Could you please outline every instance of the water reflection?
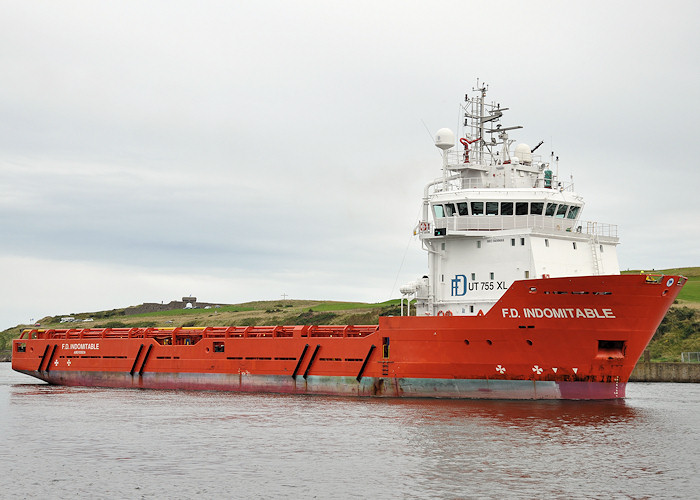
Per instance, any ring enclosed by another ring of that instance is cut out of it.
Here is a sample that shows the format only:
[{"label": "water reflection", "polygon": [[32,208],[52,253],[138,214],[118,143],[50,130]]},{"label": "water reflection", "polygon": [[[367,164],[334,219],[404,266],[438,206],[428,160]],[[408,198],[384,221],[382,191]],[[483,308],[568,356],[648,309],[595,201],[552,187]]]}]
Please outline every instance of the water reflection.
[{"label": "water reflection", "polygon": [[582,426],[593,427],[615,423],[622,423],[641,416],[641,412],[623,400],[587,401],[558,401],[544,400],[522,401],[471,400],[417,399],[395,399],[391,398],[373,399],[310,395],[223,393],[200,391],[170,391],[96,388],[55,386],[39,382],[10,384],[9,391],[11,401],[19,401],[27,397],[48,397],[68,394],[78,397],[90,394],[101,394],[108,398],[147,401],[167,401],[175,399],[184,406],[192,404],[224,404],[246,402],[265,406],[266,402],[293,411],[295,407],[307,411],[326,408],[330,405],[346,413],[365,412],[376,415],[402,419],[404,424],[429,425],[459,424],[463,420],[478,425],[504,425],[521,427],[562,426]]},{"label": "water reflection", "polygon": [[386,400],[381,403],[403,409],[423,419],[423,425],[442,423],[463,419],[482,421],[486,425],[498,424],[524,426],[533,425],[572,425],[595,426],[612,422],[625,422],[638,416],[638,412],[623,400],[597,401],[514,401],[468,400],[461,401],[445,400]]}]

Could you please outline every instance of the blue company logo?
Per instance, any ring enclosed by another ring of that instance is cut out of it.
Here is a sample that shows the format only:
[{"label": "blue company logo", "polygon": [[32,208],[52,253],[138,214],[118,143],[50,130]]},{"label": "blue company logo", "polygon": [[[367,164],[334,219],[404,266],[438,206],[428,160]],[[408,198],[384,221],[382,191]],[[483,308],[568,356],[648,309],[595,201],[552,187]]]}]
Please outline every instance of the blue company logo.
[{"label": "blue company logo", "polygon": [[451,280],[451,296],[464,296],[467,291],[467,279],[465,275],[455,275],[455,278]]}]

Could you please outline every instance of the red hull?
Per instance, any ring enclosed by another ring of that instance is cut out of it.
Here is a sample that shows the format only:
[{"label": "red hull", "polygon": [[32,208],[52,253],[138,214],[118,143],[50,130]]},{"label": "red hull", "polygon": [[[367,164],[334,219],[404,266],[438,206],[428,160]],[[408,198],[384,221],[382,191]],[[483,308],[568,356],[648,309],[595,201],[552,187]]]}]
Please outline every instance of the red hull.
[{"label": "red hull", "polygon": [[686,280],[682,277],[666,276],[652,280],[642,275],[618,275],[545,279],[515,282],[487,314],[480,316],[423,317],[382,317],[378,326],[306,326],[53,330],[29,330],[13,343],[13,369],[55,384],[89,386],[334,394],[368,396],[406,396],[410,397],[604,399],[624,397],[625,385],[642,352]]}]

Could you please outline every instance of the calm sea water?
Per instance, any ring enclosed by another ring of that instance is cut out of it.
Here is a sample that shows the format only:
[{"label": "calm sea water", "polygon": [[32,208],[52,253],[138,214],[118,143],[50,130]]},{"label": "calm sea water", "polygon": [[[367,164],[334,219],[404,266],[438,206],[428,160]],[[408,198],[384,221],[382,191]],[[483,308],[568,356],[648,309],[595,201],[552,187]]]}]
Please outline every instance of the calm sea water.
[{"label": "calm sea water", "polygon": [[542,402],[349,399],[334,397],[125,390],[53,387],[12,371],[9,363],[0,363],[1,498],[14,498],[371,498],[700,498],[700,384],[629,384],[627,400],[620,402]]}]

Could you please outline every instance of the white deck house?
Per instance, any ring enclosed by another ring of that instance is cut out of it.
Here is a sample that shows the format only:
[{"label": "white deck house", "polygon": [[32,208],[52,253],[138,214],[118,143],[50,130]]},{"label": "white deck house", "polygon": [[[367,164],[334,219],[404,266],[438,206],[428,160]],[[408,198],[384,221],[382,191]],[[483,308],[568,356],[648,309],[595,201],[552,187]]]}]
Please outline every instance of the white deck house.
[{"label": "white deck house", "polygon": [[617,226],[584,221],[580,218],[584,205],[583,198],[573,191],[573,183],[564,184],[559,179],[557,158],[545,163],[527,144],[520,144],[512,150],[507,131],[521,127],[503,128],[497,124],[506,108],[484,102],[487,88],[482,85],[474,98],[466,97],[462,106],[465,120],[459,147],[455,147],[455,135],[448,129],[441,129],[436,135],[436,146],[443,150],[443,176],[425,186],[422,215],[415,230],[428,254],[428,275],[400,288],[405,299],[416,299],[417,315],[474,315],[487,312],[514,281],[533,278],[614,274],[620,274],[616,248],[618,243]]}]

